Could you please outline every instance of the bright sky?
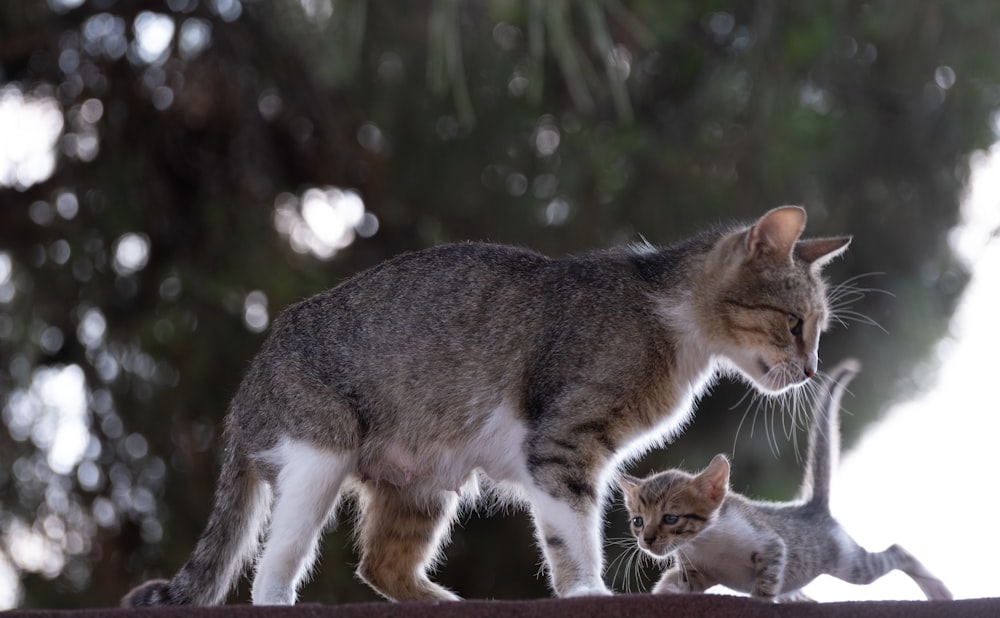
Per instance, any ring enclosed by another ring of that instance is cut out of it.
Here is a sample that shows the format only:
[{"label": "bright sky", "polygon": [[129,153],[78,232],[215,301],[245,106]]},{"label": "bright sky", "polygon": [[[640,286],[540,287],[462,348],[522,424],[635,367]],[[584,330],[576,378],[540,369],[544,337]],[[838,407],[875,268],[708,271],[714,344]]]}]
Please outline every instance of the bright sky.
[{"label": "bright sky", "polygon": [[[995,145],[989,156],[974,156],[971,189],[962,209],[967,224],[952,237],[956,249],[969,261],[974,274],[951,324],[949,337],[938,345],[940,367],[933,386],[919,400],[897,404],[882,421],[868,429],[855,448],[843,457],[831,496],[833,513],[855,539],[869,550],[881,550],[896,542],[906,548],[949,587],[956,598],[1000,597],[996,556],[1000,555],[1000,504],[995,453],[1000,432],[1000,411],[994,391],[1000,331],[996,308],[1000,307],[1000,189],[1000,145]],[[853,586],[825,576],[806,590],[816,600],[922,599],[921,593],[908,577],[896,571],[868,586]],[[863,370],[856,380],[865,379]]]}]

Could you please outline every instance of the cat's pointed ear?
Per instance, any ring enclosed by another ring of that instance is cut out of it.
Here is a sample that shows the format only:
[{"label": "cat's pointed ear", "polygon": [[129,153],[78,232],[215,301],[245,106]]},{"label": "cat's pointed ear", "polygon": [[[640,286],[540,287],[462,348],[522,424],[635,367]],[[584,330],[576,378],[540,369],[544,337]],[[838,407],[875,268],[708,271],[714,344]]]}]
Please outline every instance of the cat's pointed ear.
[{"label": "cat's pointed ear", "polygon": [[717,454],[712,460],[707,468],[698,475],[698,484],[702,494],[708,499],[714,503],[721,503],[725,497],[728,490],[730,471],[730,465],[727,458],[721,454]]},{"label": "cat's pointed ear", "polygon": [[798,241],[794,247],[794,255],[799,259],[807,263],[821,267],[831,260],[844,252],[852,240],[852,236],[843,236],[839,237],[806,239]]},{"label": "cat's pointed ear", "polygon": [[766,213],[745,233],[745,249],[750,259],[769,257],[774,258],[791,260],[792,252],[805,227],[806,221],[806,213],[803,208],[796,206],[783,206],[771,210]]},{"label": "cat's pointed ear", "polygon": [[616,478],[616,482],[622,494],[625,505],[627,509],[632,509],[635,502],[642,483],[641,479],[624,473],[619,473]]}]

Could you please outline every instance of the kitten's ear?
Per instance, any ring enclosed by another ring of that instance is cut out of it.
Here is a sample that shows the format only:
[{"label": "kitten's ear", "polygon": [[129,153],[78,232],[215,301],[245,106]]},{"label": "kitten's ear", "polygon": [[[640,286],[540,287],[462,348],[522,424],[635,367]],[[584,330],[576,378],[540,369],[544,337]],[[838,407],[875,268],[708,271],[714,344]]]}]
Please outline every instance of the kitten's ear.
[{"label": "kitten's ear", "polygon": [[625,493],[636,490],[640,485],[642,481],[638,478],[624,473],[617,474],[616,480],[618,487]]},{"label": "kitten's ear", "polygon": [[766,213],[745,233],[745,248],[750,259],[766,257],[791,260],[792,251],[805,227],[806,221],[806,213],[803,208],[796,206],[783,206],[771,210]]},{"label": "kitten's ear", "polygon": [[642,481],[638,478],[621,472],[616,478],[616,482],[622,494],[626,509],[631,510],[636,500]]},{"label": "kitten's ear", "polygon": [[718,504],[722,502],[725,497],[728,490],[730,471],[730,466],[726,457],[721,454],[717,454],[712,460],[707,468],[699,474],[697,478],[699,488],[704,496],[714,503]]},{"label": "kitten's ear", "polygon": [[852,236],[844,236],[840,237],[807,239],[799,241],[794,245],[794,255],[808,264],[822,266],[845,251],[852,240]]}]

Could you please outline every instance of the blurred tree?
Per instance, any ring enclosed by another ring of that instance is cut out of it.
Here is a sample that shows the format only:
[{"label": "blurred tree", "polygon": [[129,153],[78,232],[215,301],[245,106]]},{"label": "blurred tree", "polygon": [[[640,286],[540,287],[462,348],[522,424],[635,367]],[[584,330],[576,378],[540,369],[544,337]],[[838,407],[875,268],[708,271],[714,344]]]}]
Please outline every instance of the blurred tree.
[{"label": "blurred tree", "polygon": [[[966,275],[946,244],[967,174],[967,155],[994,140],[989,120],[1000,99],[998,5],[985,0],[958,3],[833,1],[821,3],[619,0],[374,3],[361,0],[50,0],[0,3],[0,385],[5,430],[0,435],[0,585],[11,564],[20,576],[21,605],[51,607],[115,604],[124,591],[147,576],[171,574],[184,562],[205,522],[217,467],[219,420],[270,319],[281,308],[399,252],[452,240],[481,239],[525,244],[555,255],[639,238],[666,244],[718,219],[754,216],[782,202],[808,205],[811,234],[855,233],[850,255],[830,269],[830,278],[888,293],[845,292],[849,310],[884,325],[838,328],[824,340],[824,357],[860,356],[866,365],[846,428],[850,439],[892,399],[917,387],[912,373],[941,335]],[[724,384],[700,405],[699,420],[671,449],[653,454],[638,467],[704,463],[715,452],[737,448],[734,486],[760,495],[785,497],[800,475],[794,456],[775,457],[797,435],[779,411],[738,400],[746,388]],[[536,574],[537,555],[525,517],[470,517],[456,532],[439,579],[465,596],[525,597],[549,594]],[[352,575],[349,525],[325,539],[323,567],[301,597],[329,603],[374,598]],[[737,432],[744,415],[758,430]]]}]

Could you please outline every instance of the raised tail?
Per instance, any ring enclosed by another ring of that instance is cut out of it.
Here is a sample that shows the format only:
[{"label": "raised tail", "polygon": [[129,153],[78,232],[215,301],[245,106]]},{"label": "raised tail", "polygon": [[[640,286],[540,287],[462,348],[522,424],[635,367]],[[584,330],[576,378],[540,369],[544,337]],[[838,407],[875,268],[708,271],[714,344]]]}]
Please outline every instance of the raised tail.
[{"label": "raised tail", "polygon": [[215,494],[213,511],[190,559],[171,580],[151,580],[131,590],[122,600],[122,606],[129,607],[164,605],[213,605],[222,603],[235,581],[257,549],[261,531],[265,521],[267,494],[261,480],[254,472],[244,451],[231,445],[227,450]]},{"label": "raised tail", "polygon": [[840,432],[839,413],[842,397],[848,384],[860,369],[860,363],[855,359],[849,358],[841,362],[831,371],[822,387],[822,394],[816,404],[809,439],[808,459],[800,496],[806,503],[828,511],[831,479],[833,471],[839,458],[840,442]]}]

